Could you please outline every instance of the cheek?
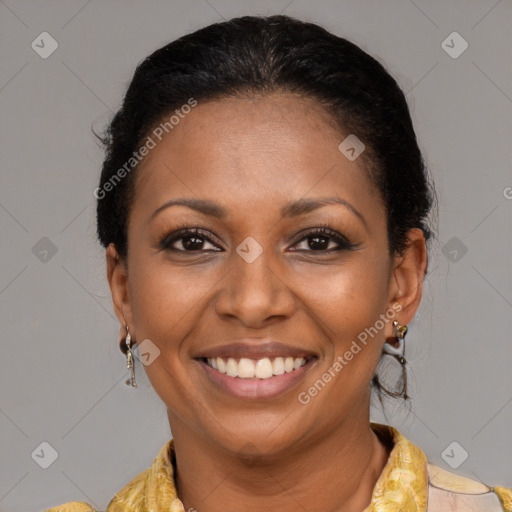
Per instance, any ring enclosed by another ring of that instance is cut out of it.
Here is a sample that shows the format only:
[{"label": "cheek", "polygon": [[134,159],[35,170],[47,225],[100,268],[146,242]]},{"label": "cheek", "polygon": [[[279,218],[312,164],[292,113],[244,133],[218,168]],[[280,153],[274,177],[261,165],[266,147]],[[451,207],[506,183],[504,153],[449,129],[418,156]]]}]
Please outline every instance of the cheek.
[{"label": "cheek", "polygon": [[381,353],[381,343],[385,335],[385,329],[390,321],[385,322],[381,320],[381,315],[386,312],[388,283],[386,266],[377,262],[361,262],[345,272],[340,272],[332,276],[327,289],[328,296],[322,295],[323,305],[318,309],[319,321],[323,325],[331,344],[331,349],[327,355],[327,366],[333,365],[337,362],[333,388],[343,388],[344,393],[353,388],[354,393],[366,382],[370,380],[378,363]]},{"label": "cheek", "polygon": [[217,271],[194,271],[189,267],[180,268],[172,266],[166,262],[162,263],[151,262],[149,258],[140,256],[138,260],[135,254],[130,275],[130,294],[133,319],[136,329],[136,341],[148,339],[153,342],[161,353],[151,364],[143,367],[152,386],[163,401],[168,404],[177,404],[181,403],[185,406],[190,399],[189,372],[191,361],[186,353],[186,346],[195,329],[201,324],[201,317],[206,322],[205,311],[208,305],[208,294],[219,280],[222,274],[217,275]]},{"label": "cheek", "polygon": [[176,339],[178,334],[198,313],[214,284],[219,278],[216,271],[208,271],[204,268],[195,270],[190,267],[183,267],[171,266],[168,262],[158,263],[149,259],[145,261],[135,262],[133,266],[133,272],[130,276],[131,302],[134,321],[138,332],[147,338],[152,335],[162,343],[171,338]]},{"label": "cheek", "polygon": [[184,283],[180,277],[183,273],[172,271],[159,264],[146,264],[138,266],[130,276],[130,288],[133,319],[136,329],[136,338],[138,342],[148,339],[157,347],[159,354],[148,365],[144,365],[144,370],[153,389],[165,404],[171,404],[178,410],[185,410],[191,399],[189,381],[188,366],[183,364],[184,360],[180,355],[180,350],[187,335],[191,329],[191,323],[197,315],[194,310],[198,300],[196,296],[197,292],[189,283]]},{"label": "cheek", "polygon": [[301,298],[306,304],[314,305],[321,321],[325,322],[337,336],[343,339],[357,335],[358,331],[373,324],[385,310],[387,303],[388,277],[385,265],[359,257],[347,264],[322,275],[317,274],[315,282],[305,277],[303,283],[303,294]]}]

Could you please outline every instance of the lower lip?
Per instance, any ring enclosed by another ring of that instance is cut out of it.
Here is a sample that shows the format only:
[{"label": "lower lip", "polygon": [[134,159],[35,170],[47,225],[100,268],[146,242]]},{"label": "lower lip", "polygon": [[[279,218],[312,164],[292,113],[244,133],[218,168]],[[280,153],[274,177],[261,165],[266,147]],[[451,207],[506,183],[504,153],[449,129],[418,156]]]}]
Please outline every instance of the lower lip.
[{"label": "lower lip", "polygon": [[284,374],[271,377],[267,379],[231,377],[214,369],[202,360],[196,360],[203,369],[208,379],[215,385],[234,397],[248,399],[268,399],[276,397],[288,391],[296,385],[299,381],[303,379],[305,374],[316,362],[316,358],[311,358],[308,362],[298,369]]}]

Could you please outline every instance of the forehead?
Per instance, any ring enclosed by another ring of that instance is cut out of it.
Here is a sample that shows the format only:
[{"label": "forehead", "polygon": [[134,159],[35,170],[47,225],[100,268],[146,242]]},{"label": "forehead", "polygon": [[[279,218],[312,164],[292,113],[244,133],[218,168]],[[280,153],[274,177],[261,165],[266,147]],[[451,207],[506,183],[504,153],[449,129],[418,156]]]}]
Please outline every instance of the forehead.
[{"label": "forehead", "polygon": [[350,161],[337,148],[348,134],[342,133],[332,117],[314,100],[286,92],[200,102],[186,114],[182,114],[176,124],[159,140],[153,135],[156,144],[139,166],[137,173],[136,196],[133,208],[144,209],[155,208],[170,198],[179,196],[212,198],[232,207],[268,202],[269,208],[290,200],[306,196],[338,194],[359,204],[361,208],[370,208],[379,195],[372,185],[362,159]]}]

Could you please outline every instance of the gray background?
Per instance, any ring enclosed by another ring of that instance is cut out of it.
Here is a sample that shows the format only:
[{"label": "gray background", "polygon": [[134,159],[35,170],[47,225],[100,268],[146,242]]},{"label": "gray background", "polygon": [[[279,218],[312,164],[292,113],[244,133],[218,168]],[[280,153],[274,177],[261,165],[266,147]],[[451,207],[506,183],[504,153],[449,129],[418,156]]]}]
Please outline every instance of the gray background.
[{"label": "gray background", "polygon": [[[92,135],[91,125],[100,130],[118,107],[137,63],[151,52],[171,40],[210,23],[240,15],[282,13],[317,22],[339,35],[347,37],[384,63],[407,94],[419,142],[438,187],[440,215],[439,242],[433,246],[423,302],[407,336],[413,402],[411,411],[389,405],[388,420],[425,451],[429,460],[452,471],[447,461],[461,463],[454,471],[493,485],[512,486],[512,352],[511,348],[512,308],[512,186],[510,141],[512,122],[511,40],[512,6],[511,1],[326,1],[288,0],[267,2],[214,0],[168,1],[0,1],[0,54],[1,156],[0,221],[2,242],[0,284],[1,345],[0,404],[1,455],[0,510],[29,512],[72,500],[87,501],[103,511],[114,494],[137,474],[147,468],[170,435],[165,408],[150,386],[140,362],[136,361],[137,389],[127,388],[125,360],[118,348],[118,328],[105,275],[104,252],[95,241],[95,201],[92,193],[98,181],[103,156]],[[60,45],[50,57],[42,59],[30,44],[46,30]],[[470,44],[463,54],[454,59],[441,47],[444,40],[455,30]],[[46,440],[59,455],[48,469],[41,468],[30,455]],[[371,419],[386,422],[380,411],[375,408]]]}]

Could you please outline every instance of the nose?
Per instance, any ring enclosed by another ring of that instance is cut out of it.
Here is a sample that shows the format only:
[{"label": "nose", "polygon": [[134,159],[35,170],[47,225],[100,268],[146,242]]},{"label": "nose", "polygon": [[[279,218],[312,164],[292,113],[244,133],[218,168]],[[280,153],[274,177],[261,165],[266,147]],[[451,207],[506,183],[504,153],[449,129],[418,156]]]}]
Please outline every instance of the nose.
[{"label": "nose", "polygon": [[264,327],[275,321],[282,321],[292,316],[296,306],[295,296],[290,287],[292,283],[287,282],[287,276],[273,256],[272,251],[267,249],[262,252],[254,261],[250,262],[235,252],[228,263],[230,269],[221,282],[223,286],[216,295],[215,309],[217,314],[225,320],[237,321],[246,327],[253,328],[259,328]]}]

